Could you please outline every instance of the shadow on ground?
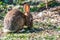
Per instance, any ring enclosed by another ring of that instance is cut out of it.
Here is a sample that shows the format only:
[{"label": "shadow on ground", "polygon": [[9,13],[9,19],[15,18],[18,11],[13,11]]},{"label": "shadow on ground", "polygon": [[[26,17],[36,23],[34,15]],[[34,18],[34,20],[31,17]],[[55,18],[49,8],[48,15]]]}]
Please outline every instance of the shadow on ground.
[{"label": "shadow on ground", "polygon": [[33,28],[31,29],[25,28],[17,32],[13,32],[16,33],[37,33],[44,30],[43,28]]},{"label": "shadow on ground", "polygon": [[44,27],[38,28],[33,27],[32,29],[25,28],[17,32],[13,32],[16,33],[38,33],[45,30],[50,30],[57,29],[56,26],[51,26],[53,27],[42,28]]}]

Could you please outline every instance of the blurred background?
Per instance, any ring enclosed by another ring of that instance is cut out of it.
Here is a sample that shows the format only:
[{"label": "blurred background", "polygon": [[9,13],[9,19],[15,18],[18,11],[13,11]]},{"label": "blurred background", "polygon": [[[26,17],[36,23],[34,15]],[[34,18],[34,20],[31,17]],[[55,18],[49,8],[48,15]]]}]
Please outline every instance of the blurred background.
[{"label": "blurred background", "polygon": [[[3,21],[6,14],[9,10],[16,8],[20,10],[22,12],[24,12],[23,5],[25,3],[31,4],[30,5],[30,13],[32,14],[33,18],[33,25],[34,27],[33,28],[35,29],[31,30],[25,29],[25,31],[21,33],[15,33],[17,34],[13,33],[9,34],[4,38],[0,38],[0,40],[60,40],[60,0],[0,0],[0,31],[3,26]],[[1,36],[1,32],[0,34]]]}]

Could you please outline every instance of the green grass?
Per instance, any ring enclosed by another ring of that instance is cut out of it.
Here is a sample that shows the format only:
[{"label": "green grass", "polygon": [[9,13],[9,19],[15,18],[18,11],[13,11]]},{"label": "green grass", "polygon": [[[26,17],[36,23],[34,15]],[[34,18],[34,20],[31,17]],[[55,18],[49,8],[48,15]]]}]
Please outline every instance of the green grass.
[{"label": "green grass", "polygon": [[45,40],[43,39],[48,40],[57,40],[59,38],[59,34],[58,36],[54,35],[50,36],[48,35],[44,36],[44,34],[38,33],[22,33],[16,34],[13,33],[9,34],[5,37],[0,40],[31,40],[29,39],[38,40]]},{"label": "green grass", "polygon": [[[39,26],[43,25],[44,23],[37,23],[37,24],[34,24],[34,28],[37,28],[35,29],[36,32],[27,32],[28,31],[28,29],[25,32],[22,32],[22,33],[10,33],[6,35],[2,38],[0,40],[56,40],[59,39],[60,40],[59,38],[60,38],[60,34],[57,35],[57,34],[53,34],[56,33],[56,29],[59,29],[57,31],[60,30],[59,28],[60,28],[59,26],[58,28],[55,29],[53,28],[52,31],[53,31],[53,33],[52,32],[49,33],[49,31],[51,31],[50,29],[48,29],[49,28],[50,28],[49,25],[47,25],[48,26],[47,29],[44,30],[41,30],[40,31],[38,30]],[[45,31],[47,30],[48,32]],[[40,24],[40,25],[37,25]],[[46,27],[45,25],[44,26]],[[46,24],[46,23],[45,23]],[[53,26],[52,26],[53,27]],[[48,31],[49,30],[49,31]]]},{"label": "green grass", "polygon": [[19,34],[15,34],[11,33],[12,34],[9,34],[4,38],[1,40],[15,40],[22,39],[26,40],[28,36],[27,34],[21,34],[23,33]]}]

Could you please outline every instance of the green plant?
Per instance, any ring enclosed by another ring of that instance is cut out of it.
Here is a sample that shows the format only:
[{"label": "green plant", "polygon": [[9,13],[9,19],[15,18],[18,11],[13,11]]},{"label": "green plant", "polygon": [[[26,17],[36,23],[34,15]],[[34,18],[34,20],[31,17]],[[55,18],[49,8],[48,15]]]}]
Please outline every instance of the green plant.
[{"label": "green plant", "polygon": [[30,12],[33,12],[38,10],[40,8],[36,7],[32,7],[34,8],[30,8]]},{"label": "green plant", "polygon": [[0,1],[0,5],[4,4],[2,3],[4,2]]}]

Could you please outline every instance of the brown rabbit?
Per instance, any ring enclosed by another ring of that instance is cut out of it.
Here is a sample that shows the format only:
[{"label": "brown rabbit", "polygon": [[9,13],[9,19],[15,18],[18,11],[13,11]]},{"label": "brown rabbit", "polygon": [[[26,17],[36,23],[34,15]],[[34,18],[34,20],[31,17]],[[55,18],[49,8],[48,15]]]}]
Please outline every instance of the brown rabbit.
[{"label": "brown rabbit", "polygon": [[30,7],[27,3],[26,5],[25,3],[24,8],[25,13],[20,12],[18,9],[13,9],[7,13],[4,19],[4,26],[3,31],[6,32],[17,32],[19,30],[25,28],[23,27],[24,25],[28,26],[29,29],[32,28],[33,24],[32,19],[32,15],[30,13]]}]

